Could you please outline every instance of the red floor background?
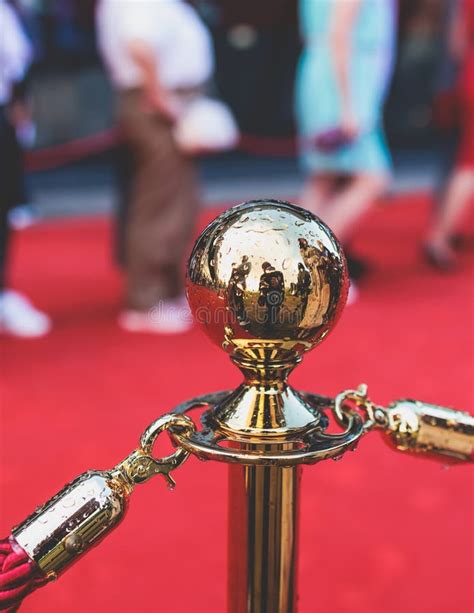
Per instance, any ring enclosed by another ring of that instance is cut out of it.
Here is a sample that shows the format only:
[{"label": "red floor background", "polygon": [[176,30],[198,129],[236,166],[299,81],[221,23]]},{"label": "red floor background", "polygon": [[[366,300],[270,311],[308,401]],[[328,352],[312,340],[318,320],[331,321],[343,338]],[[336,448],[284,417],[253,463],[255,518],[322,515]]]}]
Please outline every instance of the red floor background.
[{"label": "red floor background", "polygon": [[[37,342],[0,338],[2,431],[0,534],[4,534],[67,481],[88,468],[109,468],[132,450],[146,425],[175,404],[194,395],[235,386],[240,376],[228,359],[197,330],[172,338],[125,334],[114,324],[121,297],[121,279],[110,262],[111,227],[105,219],[47,223],[20,233],[15,243],[13,281],[54,317],[53,334]],[[300,612],[426,613],[469,613],[473,611],[473,483],[471,466],[449,466],[392,452],[374,432],[340,463],[328,462],[304,469],[301,523],[299,582]],[[335,332],[303,362],[292,378],[294,386],[331,395],[365,381],[377,403],[408,396],[470,410],[474,407],[472,381],[473,352],[473,251],[463,254],[459,273],[444,277],[430,270],[420,257],[420,238],[424,230],[429,203],[423,196],[398,199],[394,206],[378,208],[357,237],[358,249],[372,259],[374,270],[361,287],[361,300],[346,310]],[[24,613],[63,611],[70,613],[225,612],[226,562],[226,466],[191,459],[175,474],[178,485],[172,494],[159,477],[135,490],[126,520],[109,538],[56,582],[32,595],[23,606]]]}]

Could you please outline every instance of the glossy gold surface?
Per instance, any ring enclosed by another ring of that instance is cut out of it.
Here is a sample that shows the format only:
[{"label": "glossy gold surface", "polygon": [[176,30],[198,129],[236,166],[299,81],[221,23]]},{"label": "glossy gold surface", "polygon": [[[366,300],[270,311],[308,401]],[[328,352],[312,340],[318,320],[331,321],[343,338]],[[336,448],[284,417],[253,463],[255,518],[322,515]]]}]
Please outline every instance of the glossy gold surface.
[{"label": "glossy gold surface", "polygon": [[324,339],[335,323],[345,303],[347,292],[347,274],[344,256],[334,236],[324,223],[305,210],[284,202],[274,201],[254,201],[230,209],[213,221],[198,238],[189,261],[187,277],[187,295],[193,314],[210,338],[225,350],[242,371],[244,378],[243,384],[214,407],[212,418],[214,431],[227,435],[229,439],[247,437],[248,442],[271,439],[284,441],[293,436],[320,427],[320,415],[287,382],[287,376],[305,353]]},{"label": "glossy gold surface", "polygon": [[88,471],[69,483],[51,499],[40,507],[21,524],[12,531],[14,538],[47,576],[54,578],[63,571],[81,555],[94,546],[114,528],[123,517],[127,507],[129,496],[135,484],[143,483],[155,475],[160,474],[164,476],[170,485],[175,485],[169,473],[182,464],[189,455],[185,449],[178,449],[171,455],[161,458],[155,458],[152,454],[154,442],[159,434],[173,425],[177,431],[193,432],[195,426],[186,416],[167,414],[162,416],[150,425],[141,437],[140,446],[111,471]]},{"label": "glossy gold surface", "polygon": [[[334,400],[313,394],[303,393],[300,396],[307,409],[314,417],[315,426],[302,430],[287,432],[284,436],[287,445],[277,444],[278,437],[272,437],[262,432],[260,439],[255,432],[250,438],[247,433],[242,433],[220,428],[220,422],[215,420],[216,407],[226,406],[228,398],[232,398],[233,392],[220,392],[197,397],[180,405],[173,410],[181,414],[188,413],[192,415],[193,410],[207,409],[201,416],[202,428],[192,432],[171,430],[171,434],[177,446],[195,455],[203,460],[211,460],[244,465],[289,467],[301,464],[310,464],[329,459],[337,460],[348,450],[355,450],[360,438],[365,432],[364,423],[360,415],[350,412],[344,420],[345,431],[337,434],[329,434],[324,431],[329,423],[324,411],[332,411]],[[270,443],[262,445],[248,445],[249,441]]]},{"label": "glossy gold surface", "polygon": [[300,355],[317,345],[328,333],[337,319],[345,303],[347,292],[347,277],[345,260],[339,244],[327,226],[309,212],[285,202],[260,200],[247,203],[231,208],[212,222],[198,238],[189,260],[187,280],[187,295],[193,313],[211,339],[232,355],[248,361],[252,364],[266,360],[273,362],[294,361],[295,354]]},{"label": "glossy gold surface", "polygon": [[296,560],[300,464],[332,458],[337,459],[347,450],[353,448],[364,431],[361,417],[356,414],[349,416],[342,434],[326,434],[328,401],[315,395],[298,393],[287,383],[287,377],[303,356],[325,338],[337,320],[345,304],[348,284],[345,260],[339,245],[327,226],[308,212],[285,202],[271,201],[254,201],[230,209],[213,221],[198,238],[188,265],[187,296],[195,318],[212,340],[227,352],[242,372],[245,381],[234,391],[212,394],[189,401],[176,409],[179,414],[206,407],[201,419],[202,428],[191,434],[170,430],[178,445],[202,459],[212,459],[231,463],[229,489],[229,612],[234,613],[292,613],[296,607]]},{"label": "glossy gold surface", "polygon": [[414,400],[400,400],[394,402],[386,409],[387,421],[385,428],[397,448],[403,451],[426,452],[447,456],[463,461],[474,461],[474,417],[467,413]]},{"label": "glossy gold surface", "polygon": [[300,487],[301,467],[285,468],[254,466],[229,466],[229,550],[228,613],[288,613],[295,610],[297,595],[296,583],[297,575],[298,511]]},{"label": "glossy gold surface", "polygon": [[129,492],[127,486],[116,479],[109,472],[97,471],[89,471],[68,484],[46,504],[39,508],[11,533],[19,544],[38,565],[45,574],[54,577],[61,572],[82,554],[94,545],[120,522],[126,510]]},{"label": "glossy gold surface", "polygon": [[474,461],[474,417],[466,412],[419,401],[406,399],[394,401],[387,407],[374,404],[367,396],[367,386],[363,384],[356,390],[346,390],[336,397],[333,408],[336,419],[341,425],[345,425],[354,414],[354,409],[360,409],[367,415],[363,427],[365,431],[375,428],[383,430],[397,450],[419,453],[428,453],[442,458],[449,457],[459,461],[470,462]]}]

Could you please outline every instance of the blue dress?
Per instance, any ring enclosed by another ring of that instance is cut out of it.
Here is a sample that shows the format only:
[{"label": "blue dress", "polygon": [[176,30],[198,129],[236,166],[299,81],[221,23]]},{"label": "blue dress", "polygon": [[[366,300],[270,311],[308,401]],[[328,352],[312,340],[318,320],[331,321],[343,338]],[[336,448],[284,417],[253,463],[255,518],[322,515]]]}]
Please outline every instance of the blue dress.
[{"label": "blue dress", "polygon": [[297,73],[296,90],[296,114],[300,137],[301,158],[304,168],[311,173],[326,173],[351,174],[358,172],[390,174],[391,161],[381,125],[383,106],[392,71],[395,44],[396,14],[394,0],[362,0],[352,33],[350,69],[351,100],[360,131],[356,139],[350,144],[330,153],[319,152],[308,140],[321,133],[339,126],[341,115],[341,98],[332,58],[329,40],[330,22],[335,3],[341,0],[300,0],[300,20],[305,47],[301,57]]}]

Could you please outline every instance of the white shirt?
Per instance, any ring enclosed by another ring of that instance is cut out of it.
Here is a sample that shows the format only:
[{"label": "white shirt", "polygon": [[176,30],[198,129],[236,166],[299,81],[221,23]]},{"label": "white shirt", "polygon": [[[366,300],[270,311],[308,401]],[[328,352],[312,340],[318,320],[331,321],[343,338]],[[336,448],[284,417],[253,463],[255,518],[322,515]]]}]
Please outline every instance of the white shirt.
[{"label": "white shirt", "polygon": [[24,32],[21,24],[13,9],[4,0],[0,0],[0,104],[4,104],[8,103],[11,97],[12,87],[14,83],[19,81],[23,78],[32,58],[32,52],[30,44]]},{"label": "white shirt", "polygon": [[181,0],[100,0],[96,15],[99,48],[112,80],[118,88],[125,89],[140,86],[143,75],[130,57],[127,46],[130,41],[137,40],[143,41],[150,45],[155,51],[159,81],[166,88],[171,89],[198,86],[210,78],[213,68],[213,52],[209,32],[193,8]]}]

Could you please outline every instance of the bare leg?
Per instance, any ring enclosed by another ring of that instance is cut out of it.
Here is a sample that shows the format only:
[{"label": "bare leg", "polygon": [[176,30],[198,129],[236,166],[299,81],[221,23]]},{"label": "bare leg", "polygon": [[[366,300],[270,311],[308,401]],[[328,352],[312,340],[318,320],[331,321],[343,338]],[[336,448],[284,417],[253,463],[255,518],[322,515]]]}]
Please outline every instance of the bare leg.
[{"label": "bare leg", "polygon": [[334,175],[324,174],[315,174],[309,177],[303,189],[300,203],[302,207],[310,211],[319,217],[323,217],[325,208],[336,186],[337,179]]},{"label": "bare leg", "polygon": [[387,185],[388,177],[384,175],[374,175],[360,174],[353,177],[331,200],[328,205],[324,210],[323,215],[324,220],[334,232],[341,242],[347,242],[355,226],[363,216],[372,206],[377,198],[383,194]]},{"label": "bare leg", "polygon": [[455,170],[448,182],[445,199],[443,205],[436,215],[428,235],[426,246],[433,255],[433,260],[435,254],[439,256],[440,260],[444,260],[448,264],[454,262],[454,253],[449,243],[449,241],[469,204],[474,204],[474,169],[468,168],[460,168]]}]

